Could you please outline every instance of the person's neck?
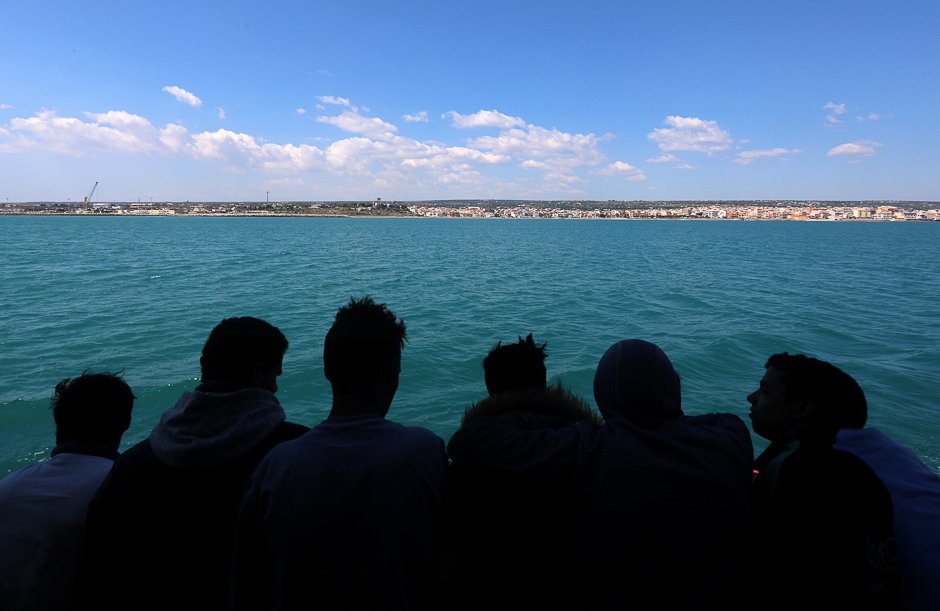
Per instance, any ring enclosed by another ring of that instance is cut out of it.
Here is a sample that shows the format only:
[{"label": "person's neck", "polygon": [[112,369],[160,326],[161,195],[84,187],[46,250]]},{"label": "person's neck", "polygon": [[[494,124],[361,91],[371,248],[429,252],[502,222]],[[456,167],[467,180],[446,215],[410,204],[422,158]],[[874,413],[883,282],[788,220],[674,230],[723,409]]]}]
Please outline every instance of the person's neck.
[{"label": "person's neck", "polygon": [[387,406],[382,406],[378,401],[371,397],[366,397],[352,394],[334,393],[331,411],[328,418],[348,417],[352,416],[375,415],[384,418],[388,410]]},{"label": "person's neck", "polygon": [[797,431],[801,446],[816,447],[830,447],[836,442],[836,431],[825,429],[815,429],[805,428]]}]

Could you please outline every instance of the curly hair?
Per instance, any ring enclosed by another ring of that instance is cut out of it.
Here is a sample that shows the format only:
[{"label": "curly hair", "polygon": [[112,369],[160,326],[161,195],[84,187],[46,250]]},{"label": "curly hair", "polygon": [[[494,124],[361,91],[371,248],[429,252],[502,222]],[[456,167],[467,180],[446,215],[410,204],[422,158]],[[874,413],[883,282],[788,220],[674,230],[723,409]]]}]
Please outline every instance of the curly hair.
[{"label": "curly hair", "polygon": [[785,372],[786,397],[787,401],[812,400],[815,407],[813,418],[829,429],[849,428],[863,428],[867,420],[867,402],[863,390],[852,377],[830,363],[800,354],[792,355],[785,352],[770,356],[764,368],[772,368]]}]

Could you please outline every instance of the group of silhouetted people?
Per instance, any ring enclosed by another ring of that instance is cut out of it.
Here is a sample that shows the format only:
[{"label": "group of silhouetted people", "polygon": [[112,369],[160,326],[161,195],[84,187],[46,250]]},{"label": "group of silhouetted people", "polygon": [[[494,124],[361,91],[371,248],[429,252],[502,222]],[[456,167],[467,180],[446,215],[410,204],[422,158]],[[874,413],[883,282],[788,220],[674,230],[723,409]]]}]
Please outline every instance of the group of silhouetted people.
[{"label": "group of silhouetted people", "polygon": [[758,389],[748,397],[753,431],[772,442],[755,460],[746,423],[731,413],[684,415],[678,374],[660,347],[638,339],[616,342],[600,359],[594,380],[595,413],[578,395],[546,381],[546,346],[528,338],[495,347],[482,362],[488,396],[468,407],[449,445],[426,428],[402,426],[386,418],[399,384],[406,325],[382,304],[364,296],[340,308],[324,342],[324,372],[332,387],[331,414],[313,429],[288,421],[275,395],[288,340],[275,326],[253,317],[227,318],[212,330],[201,354],[202,383],[165,411],[147,439],[117,455],[135,397],[120,375],[89,372],[58,384],[53,401],[57,443],[49,459],[0,479],[0,611],[36,609],[504,609],[940,609],[940,479],[909,450],[866,424],[868,403],[855,380],[831,364],[802,355],[772,354]]}]

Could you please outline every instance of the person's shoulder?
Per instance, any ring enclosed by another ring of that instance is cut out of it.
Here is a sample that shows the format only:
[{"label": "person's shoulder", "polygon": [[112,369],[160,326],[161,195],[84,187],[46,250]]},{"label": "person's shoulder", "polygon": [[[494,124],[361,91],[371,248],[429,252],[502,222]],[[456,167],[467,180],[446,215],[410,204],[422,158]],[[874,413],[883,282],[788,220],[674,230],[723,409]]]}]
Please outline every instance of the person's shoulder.
[{"label": "person's shoulder", "polygon": [[401,436],[407,439],[412,443],[432,447],[444,449],[444,444],[443,439],[438,435],[432,431],[424,427],[416,426],[408,426],[396,423],[400,430]]},{"label": "person's shoulder", "polygon": [[277,440],[276,443],[281,443],[299,438],[311,430],[310,427],[288,421],[284,421],[269,435],[273,440]]},{"label": "person's shoulder", "polygon": [[849,451],[834,448],[832,459],[834,468],[840,473],[842,477],[849,477],[872,484],[874,481],[883,486],[880,479],[872,468],[861,458]]},{"label": "person's shoulder", "polygon": [[688,426],[703,429],[716,429],[747,430],[746,425],[742,419],[735,414],[727,412],[716,412],[690,416],[683,416],[678,420]]},{"label": "person's shoulder", "polygon": [[857,497],[861,495],[887,496],[888,492],[882,481],[871,467],[862,459],[850,452],[836,449],[831,446],[811,446],[802,442],[799,449],[786,458],[781,468],[780,479],[805,482],[818,487],[829,495],[847,497]]},{"label": "person's shoulder", "polygon": [[33,479],[41,468],[42,463],[38,463],[21,468],[0,480],[0,493],[14,489]]},{"label": "person's shoulder", "polygon": [[151,448],[149,437],[121,453],[115,461],[111,470],[112,480],[125,474],[133,472],[143,468],[150,463],[159,463]]},{"label": "person's shoulder", "polygon": [[719,446],[733,446],[753,457],[753,450],[749,431],[743,420],[737,415],[730,413],[709,413],[696,416],[682,416],[678,421],[681,427],[679,433],[693,435],[701,441]]},{"label": "person's shoulder", "polygon": [[383,436],[388,444],[388,449],[397,448],[394,452],[400,457],[410,456],[412,460],[418,460],[424,462],[430,461],[436,464],[446,465],[447,455],[443,439],[429,429],[418,426],[408,426],[392,421],[386,421],[383,425],[391,434],[387,436]]}]

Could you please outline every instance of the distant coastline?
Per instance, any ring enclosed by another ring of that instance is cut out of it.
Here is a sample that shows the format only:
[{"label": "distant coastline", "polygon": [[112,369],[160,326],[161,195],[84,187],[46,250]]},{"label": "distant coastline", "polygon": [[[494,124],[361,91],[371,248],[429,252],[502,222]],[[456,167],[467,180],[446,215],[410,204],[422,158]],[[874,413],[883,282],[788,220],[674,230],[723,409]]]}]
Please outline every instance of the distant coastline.
[{"label": "distant coastline", "polygon": [[699,220],[776,220],[931,221],[940,220],[940,202],[883,201],[835,202],[772,200],[674,202],[517,201],[463,200],[384,203],[379,199],[372,202],[305,202],[223,203],[215,202],[115,203],[31,202],[0,205],[0,215],[83,216],[270,217],[351,218],[473,218],[531,219],[676,219]]}]

